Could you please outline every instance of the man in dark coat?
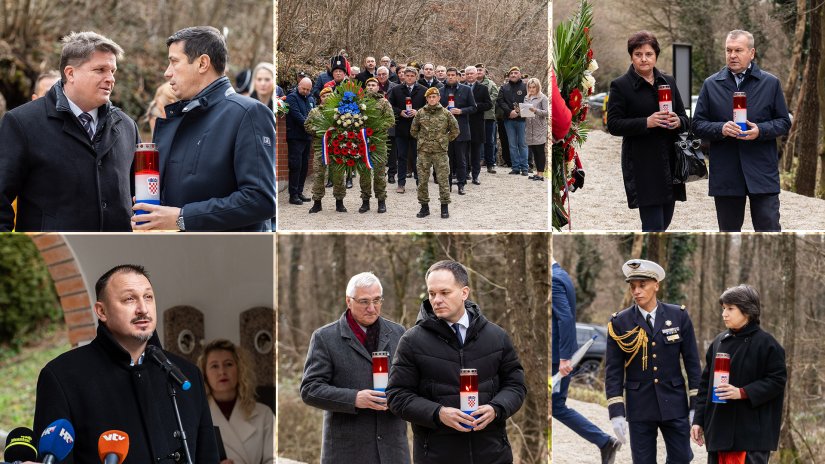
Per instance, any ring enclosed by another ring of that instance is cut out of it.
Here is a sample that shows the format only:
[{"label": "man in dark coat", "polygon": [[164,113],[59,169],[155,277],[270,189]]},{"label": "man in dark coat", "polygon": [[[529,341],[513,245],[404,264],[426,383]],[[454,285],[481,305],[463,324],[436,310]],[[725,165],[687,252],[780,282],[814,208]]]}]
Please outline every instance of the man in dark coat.
[{"label": "man in dark coat", "polygon": [[458,82],[458,70],[451,66],[447,71],[447,80],[441,91],[441,104],[455,116],[459,126],[459,136],[449,144],[450,174],[450,183],[454,179],[458,186],[458,193],[464,196],[467,177],[467,170],[471,139],[470,128],[470,116],[478,111],[471,88]]},{"label": "man in dark coat", "polygon": [[[605,368],[605,387],[609,415],[619,442],[627,443],[626,430],[629,424],[631,451],[634,464],[656,463],[658,430],[661,430],[666,446],[668,463],[689,464],[694,456],[690,447],[690,426],[695,408],[700,376],[700,367],[693,325],[684,307],[660,302],[656,297],[660,282],[665,276],[664,270],[657,264],[648,260],[634,259],[625,263],[622,268],[636,304],[612,315],[609,324]],[[680,359],[684,364],[688,382],[686,389]],[[625,408],[625,394],[628,402]]]},{"label": "man in dark coat", "polygon": [[[417,323],[402,336],[397,349],[387,391],[390,410],[412,423],[414,435],[414,462],[418,464],[454,463],[493,464],[513,463],[513,458],[506,432],[506,422],[522,405],[527,394],[523,369],[510,339],[504,330],[484,317],[476,304],[467,300],[470,291],[467,270],[455,261],[440,261],[431,266],[426,275],[429,298],[422,302]],[[463,412],[459,394],[461,369],[477,369],[479,397],[466,399],[465,410],[471,411],[470,401],[477,402],[477,409],[471,414]]]},{"label": "man in dark coat", "polygon": [[364,69],[354,77],[361,84],[362,88],[366,82],[370,78],[376,78],[376,59],[372,56],[367,56],[364,61]]},{"label": "man in dark coat", "polygon": [[[477,79],[478,71],[476,67],[469,66],[465,69],[466,85],[470,87],[477,109],[475,113],[470,114],[469,118],[470,134],[471,139],[469,163],[473,185],[480,185],[479,176],[481,168],[481,161],[484,155],[486,136],[485,117],[485,113],[494,107],[488,88]],[[488,165],[491,170],[494,162]]]},{"label": "man in dark coat", "polygon": [[[410,136],[410,128],[415,114],[427,103],[424,96],[426,89],[416,82],[419,73],[415,68],[407,67],[403,72],[404,83],[393,87],[388,94],[388,100],[392,106],[396,119],[394,144],[397,156],[397,168],[398,180],[397,193],[404,193],[407,174],[407,161],[409,157],[414,167],[416,163],[417,151],[416,139]],[[406,99],[410,99],[411,109],[407,110]],[[418,175],[414,172],[417,181]]]},{"label": "man in dark coat", "polygon": [[422,68],[423,76],[417,82],[426,88],[434,87],[438,87],[440,88],[444,85],[435,78],[435,68],[433,63],[426,63]]},{"label": "man in dark coat", "polygon": [[[129,437],[128,462],[168,464],[186,462],[182,440],[175,437],[178,425],[168,387],[171,378],[145,353],[148,344],[160,348],[160,342],[156,332],[157,315],[153,291],[145,270],[137,265],[120,265],[106,272],[97,282],[95,287],[97,298],[93,308],[99,320],[96,338],[89,344],[64,353],[48,363],[42,370],[38,380],[34,424],[34,430],[39,433],[57,419],[66,419],[72,424],[76,433],[73,451],[63,462],[68,464],[100,462],[97,443],[102,433],[114,429],[125,432]],[[215,435],[201,375],[197,367],[180,357],[164,352],[192,383],[186,392],[178,387],[176,396],[192,462],[217,464],[219,459]]]},{"label": "man in dark coat", "polygon": [[410,457],[406,434],[407,426],[403,420],[388,411],[384,389],[387,385],[374,385],[372,352],[389,352],[388,367],[392,370],[392,359],[404,330],[403,326],[381,317],[383,288],[375,274],[365,272],[351,277],[347,289],[347,310],[337,321],[319,328],[312,334],[301,383],[301,397],[306,404],[324,410],[322,463],[356,462],[360,464],[409,464]]},{"label": "man in dark coat", "polygon": [[560,387],[558,392],[552,392],[552,416],[583,438],[597,446],[600,450],[602,464],[613,464],[617,452],[621,445],[616,438],[609,436],[586,418],[573,409],[567,406],[566,402],[570,381],[570,375],[573,370],[571,363],[572,356],[578,349],[576,323],[576,292],[569,274],[553,259],[552,269],[552,374],[561,373]]},{"label": "man in dark coat", "polygon": [[200,26],[180,30],[167,39],[170,63],[165,75],[179,101],[165,107],[166,119],[157,119],[154,137],[160,156],[160,205],[136,204],[133,209],[150,212],[132,217],[135,230],[222,231],[262,232],[271,230],[271,220],[275,215],[275,123],[272,111],[259,101],[238,95],[224,74],[227,57],[225,39],[214,27]]},{"label": "man in dark coat", "polygon": [[60,61],[62,79],[41,98],[9,111],[0,121],[0,139],[3,145],[0,160],[0,232],[13,230],[15,217],[12,202],[18,198],[16,231],[24,232],[55,231],[77,231],[124,232],[132,230],[130,222],[133,190],[132,169],[135,147],[139,140],[137,124],[108,100],[115,83],[114,75],[118,58],[122,55],[122,48],[107,38],[93,32],[71,33],[64,38]]},{"label": "man in dark coat", "polygon": [[[694,130],[697,135],[710,141],[709,195],[714,197],[718,225],[722,232],[739,232],[743,224],[746,197],[750,199],[751,218],[755,231],[780,231],[779,214],[779,196],[780,188],[776,139],[789,133],[791,122],[780,82],[776,77],[760,68],[753,60],[755,56],[754,39],[748,31],[735,30],[729,33],[726,40],[726,54],[727,66],[705,80],[699,95],[694,116]],[[747,120],[741,128],[733,120],[733,92],[745,92],[747,101]]]},{"label": "man in dark coat", "polygon": [[[309,95],[312,83],[309,78],[305,77],[300,81],[296,90],[288,95],[286,101],[291,110],[286,114],[286,133],[288,151],[289,189],[289,204],[302,205],[305,200],[309,202],[310,198],[304,196],[303,191],[308,171],[309,160],[312,144],[312,135],[305,130],[304,124],[310,111],[314,106],[314,99]],[[323,175],[323,171],[315,175]]]}]

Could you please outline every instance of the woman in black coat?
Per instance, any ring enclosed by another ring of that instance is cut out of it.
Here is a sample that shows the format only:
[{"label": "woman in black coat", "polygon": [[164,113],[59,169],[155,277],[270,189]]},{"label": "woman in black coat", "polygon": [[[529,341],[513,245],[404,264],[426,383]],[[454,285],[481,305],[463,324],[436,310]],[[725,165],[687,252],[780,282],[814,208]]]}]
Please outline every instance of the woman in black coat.
[{"label": "woman in black coat", "polygon": [[[613,135],[623,137],[621,164],[629,209],[639,208],[643,231],[665,231],[671,222],[676,201],[686,201],[685,187],[683,183],[674,183],[672,175],[675,161],[675,142],[680,132],[684,132],[689,126],[683,103],[673,77],[660,72],[655,66],[660,49],[657,39],[646,30],[634,34],[628,40],[628,51],[632,62],[628,72],[611,83],[608,105],[607,123],[609,132]],[[672,111],[659,111],[658,85],[669,85],[672,92]]]},{"label": "woman in black coat", "polygon": [[[717,336],[709,348],[697,398],[697,406],[690,435],[696,443],[707,447],[709,464],[767,464],[771,451],[776,450],[778,445],[784,394],[787,377],[784,349],[772,335],[761,329],[759,317],[761,310],[758,292],[747,284],[727,289],[718,299],[723,308],[722,317],[728,329]],[[730,355],[730,371],[727,383],[721,383],[715,390],[716,395],[727,403],[713,403],[709,397],[713,390],[716,353],[726,353]]]}]

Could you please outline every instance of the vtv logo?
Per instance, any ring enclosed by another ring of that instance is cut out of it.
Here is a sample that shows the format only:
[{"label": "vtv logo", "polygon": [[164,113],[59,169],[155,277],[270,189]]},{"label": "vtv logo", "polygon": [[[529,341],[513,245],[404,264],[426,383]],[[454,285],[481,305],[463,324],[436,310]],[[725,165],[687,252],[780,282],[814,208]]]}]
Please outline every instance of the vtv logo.
[{"label": "vtv logo", "polygon": [[104,434],[103,437],[106,441],[121,441],[126,440],[126,437],[115,432],[113,432],[108,434]]},{"label": "vtv logo", "polygon": [[63,428],[61,428],[61,430],[59,434],[60,437],[64,439],[64,440],[67,444],[71,444],[73,443],[73,439],[70,433]]}]

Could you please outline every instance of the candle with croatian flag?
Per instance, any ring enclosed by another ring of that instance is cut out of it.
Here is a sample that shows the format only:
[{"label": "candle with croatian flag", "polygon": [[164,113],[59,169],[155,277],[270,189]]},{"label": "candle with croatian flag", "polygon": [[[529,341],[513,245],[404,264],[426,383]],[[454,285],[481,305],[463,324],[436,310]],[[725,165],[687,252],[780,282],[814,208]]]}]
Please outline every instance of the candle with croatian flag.
[{"label": "candle with croatian flag", "polygon": [[[134,158],[134,169],[135,199],[136,203],[144,203],[156,205],[160,205],[159,184],[159,153],[154,143],[138,143],[136,147]],[[148,212],[141,210],[136,210],[137,215],[145,214]],[[145,222],[139,222],[136,224],[142,224]]]},{"label": "candle with croatian flag", "polygon": [[[471,416],[477,410],[479,405],[478,392],[478,378],[477,369],[460,369],[460,407],[461,411]],[[466,428],[472,428],[472,427],[462,424]]]},{"label": "candle with croatian flag", "polygon": [[455,107],[454,95],[449,95],[448,98],[448,104],[447,108],[450,109],[456,108]]},{"label": "candle with croatian flag", "polygon": [[746,92],[734,92],[733,101],[733,121],[739,126],[742,131],[748,130],[747,122],[747,107]]},{"label": "candle with croatian flag", "polygon": [[658,91],[659,111],[669,112],[673,111],[672,96],[671,89],[669,85],[658,85]]},{"label": "candle with croatian flag", "polygon": [[386,351],[372,352],[373,385],[373,389],[381,392],[385,392],[388,384],[388,362],[389,352]]},{"label": "candle with croatian flag", "polygon": [[712,402],[717,403],[727,403],[727,401],[719,398],[716,392],[716,388],[721,384],[725,383],[729,383],[730,369],[730,355],[727,353],[717,353],[715,358],[713,383]]},{"label": "candle with croatian flag", "polygon": [[412,111],[412,104],[411,97],[406,97],[405,104],[406,102],[406,111],[408,112]]}]

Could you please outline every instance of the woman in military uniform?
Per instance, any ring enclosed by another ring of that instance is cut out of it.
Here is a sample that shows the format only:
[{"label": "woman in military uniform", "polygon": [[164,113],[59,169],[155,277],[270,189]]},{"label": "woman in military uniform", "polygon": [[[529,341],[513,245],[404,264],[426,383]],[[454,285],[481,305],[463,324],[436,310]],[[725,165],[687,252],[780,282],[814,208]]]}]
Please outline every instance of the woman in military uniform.
[{"label": "woman in military uniform", "polygon": [[[690,424],[695,406],[700,376],[700,368],[693,326],[685,307],[661,302],[656,297],[660,282],[665,278],[665,271],[655,262],[633,258],[622,267],[634,299],[633,305],[613,315],[608,325],[609,336],[607,342],[605,387],[610,418],[617,437],[622,443],[626,443],[628,427],[633,464],[656,464],[657,436],[660,429],[667,449],[667,464],[691,463],[693,456],[690,446]],[[687,380],[683,377],[680,359],[684,364]]]}]

